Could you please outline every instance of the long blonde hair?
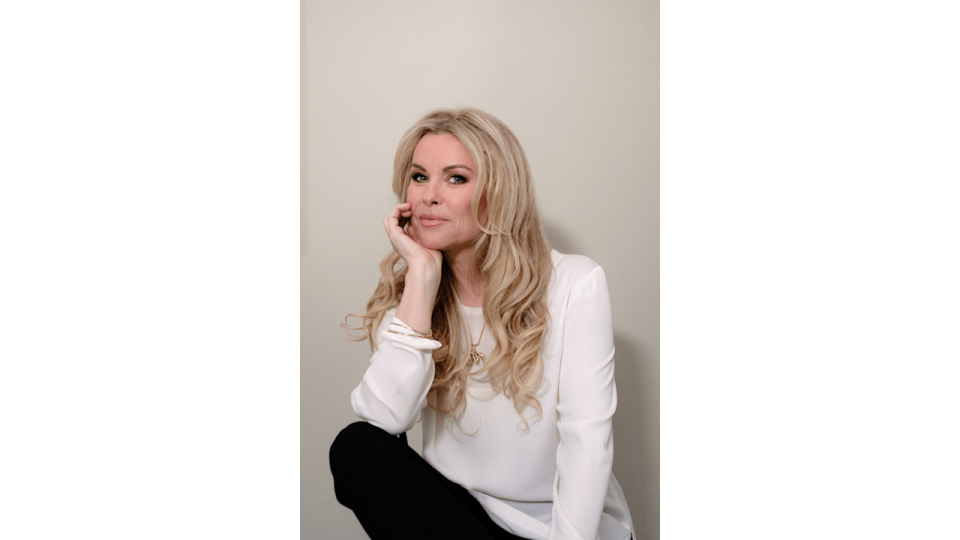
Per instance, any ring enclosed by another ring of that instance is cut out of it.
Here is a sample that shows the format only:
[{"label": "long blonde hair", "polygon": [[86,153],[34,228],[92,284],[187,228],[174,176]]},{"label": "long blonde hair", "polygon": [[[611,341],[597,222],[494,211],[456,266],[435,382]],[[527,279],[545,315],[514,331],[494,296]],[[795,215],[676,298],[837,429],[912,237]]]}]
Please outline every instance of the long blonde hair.
[{"label": "long blonde hair", "polygon": [[[400,202],[406,202],[413,151],[424,134],[452,134],[462,143],[478,165],[478,181],[471,207],[472,217],[482,232],[475,241],[477,270],[487,283],[483,301],[484,318],[497,344],[479,371],[488,372],[492,388],[511,399],[526,428],[530,425],[524,411],[531,406],[539,417],[543,411],[536,395],[543,383],[543,365],[540,355],[548,323],[547,290],[552,270],[551,257],[536,201],[530,168],[518,140],[508,127],[490,114],[471,108],[435,110],[427,115],[405,133],[399,143],[394,163],[393,190]],[[460,311],[455,276],[444,261],[441,282],[432,315],[432,336],[443,345],[432,354],[436,369],[428,405],[458,422],[466,404],[470,331]],[[385,313],[398,305],[403,292],[407,267],[397,253],[392,252],[379,264],[382,277],[362,316],[362,327],[343,327],[365,332],[355,340],[368,339],[373,350],[376,346],[375,333]],[[480,225],[478,216],[480,196],[485,190],[487,197],[487,225]]]}]

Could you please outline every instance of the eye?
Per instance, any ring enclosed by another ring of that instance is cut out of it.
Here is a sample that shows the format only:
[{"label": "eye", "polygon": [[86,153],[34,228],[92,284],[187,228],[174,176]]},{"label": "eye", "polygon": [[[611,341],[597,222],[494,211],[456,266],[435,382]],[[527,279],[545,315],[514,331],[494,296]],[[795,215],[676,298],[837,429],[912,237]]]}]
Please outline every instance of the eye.
[{"label": "eye", "polygon": [[413,173],[411,177],[413,182],[417,182],[418,183],[423,182],[427,180],[426,176],[420,173]]},{"label": "eye", "polygon": [[464,184],[468,182],[467,178],[461,175],[452,175],[450,178],[450,182],[454,184]]}]

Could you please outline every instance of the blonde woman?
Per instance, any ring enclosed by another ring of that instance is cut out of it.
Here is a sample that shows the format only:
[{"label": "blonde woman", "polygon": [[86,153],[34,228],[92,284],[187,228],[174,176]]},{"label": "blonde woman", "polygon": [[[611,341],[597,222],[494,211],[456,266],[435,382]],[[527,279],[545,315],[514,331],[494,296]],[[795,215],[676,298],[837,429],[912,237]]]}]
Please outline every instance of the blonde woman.
[{"label": "blonde woman", "polygon": [[[337,499],[354,512],[371,538],[626,540],[632,537],[633,525],[622,490],[611,473],[613,452],[612,419],[616,404],[613,334],[607,286],[602,268],[587,257],[561,254],[548,248],[536,202],[529,166],[518,140],[505,124],[483,111],[468,109],[432,111],[401,138],[394,164],[393,189],[400,202],[383,222],[394,251],[381,262],[382,278],[361,317],[363,330],[374,351],[369,368],[350,398],[361,421],[344,428],[330,449]],[[419,420],[423,425],[423,458],[407,445],[405,434]]]}]

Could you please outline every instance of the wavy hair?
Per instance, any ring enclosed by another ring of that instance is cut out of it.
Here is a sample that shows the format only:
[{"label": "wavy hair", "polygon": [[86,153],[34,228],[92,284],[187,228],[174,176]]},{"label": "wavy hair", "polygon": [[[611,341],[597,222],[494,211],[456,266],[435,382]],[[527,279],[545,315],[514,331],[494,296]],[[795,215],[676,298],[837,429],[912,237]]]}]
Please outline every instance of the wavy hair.
[{"label": "wavy hair", "polygon": [[[393,190],[400,202],[406,202],[410,168],[415,147],[425,134],[452,134],[460,141],[478,165],[478,181],[471,207],[473,219],[482,232],[474,242],[476,269],[488,284],[483,299],[484,318],[497,344],[477,373],[488,372],[492,388],[511,399],[526,429],[531,426],[524,412],[530,406],[540,417],[543,410],[536,396],[543,383],[543,365],[540,355],[548,323],[547,291],[552,269],[550,253],[537,204],[529,165],[517,138],[507,126],[490,114],[471,108],[437,110],[428,114],[407,131],[400,140],[394,163]],[[460,311],[455,275],[444,260],[437,300],[432,313],[432,334],[443,345],[432,354],[436,369],[427,404],[458,423],[466,404],[470,331]],[[386,312],[400,303],[407,267],[396,252],[391,252],[380,264],[382,278],[362,315],[349,315],[362,318],[362,327],[343,326],[350,330],[362,330],[365,334],[351,339],[369,341],[372,349],[376,348],[375,333]],[[478,216],[480,195],[485,191],[487,196],[487,222],[481,226]]]}]

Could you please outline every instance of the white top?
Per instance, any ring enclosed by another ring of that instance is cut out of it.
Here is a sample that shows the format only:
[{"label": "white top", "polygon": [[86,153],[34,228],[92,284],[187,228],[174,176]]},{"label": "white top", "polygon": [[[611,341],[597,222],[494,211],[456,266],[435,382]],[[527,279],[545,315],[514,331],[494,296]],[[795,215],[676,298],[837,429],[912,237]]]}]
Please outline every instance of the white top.
[{"label": "white top", "polygon": [[[386,314],[378,331],[378,347],[359,386],[350,394],[355,413],[364,420],[393,434],[404,433],[423,417],[423,457],[444,476],[468,489],[501,527],[521,537],[548,540],[628,540],[633,532],[632,520],[622,490],[612,474],[613,443],[612,418],[616,405],[613,332],[608,289],[602,268],[588,257],[551,252],[554,268],[547,299],[550,317],[543,347],[544,384],[537,396],[544,414],[537,420],[531,407],[525,415],[532,425],[527,433],[510,399],[492,392],[488,380],[470,378],[465,411],[459,426],[425,404],[434,373],[432,354],[441,344],[432,340],[386,332],[395,319],[395,309]],[[474,336],[479,336],[483,323],[482,308],[461,306]],[[488,327],[477,350],[489,355],[495,343]]]}]

